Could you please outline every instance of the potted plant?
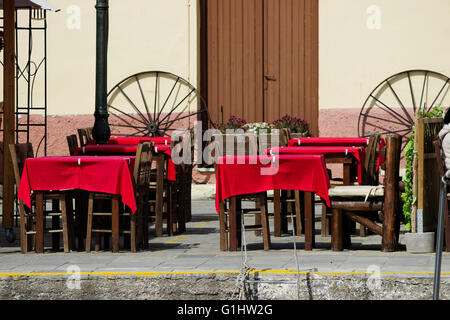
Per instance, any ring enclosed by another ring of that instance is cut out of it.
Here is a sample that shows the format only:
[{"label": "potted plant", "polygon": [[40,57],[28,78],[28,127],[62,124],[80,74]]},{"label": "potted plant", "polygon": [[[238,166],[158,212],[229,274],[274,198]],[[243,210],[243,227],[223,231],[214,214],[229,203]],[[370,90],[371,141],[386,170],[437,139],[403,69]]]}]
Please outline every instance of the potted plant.
[{"label": "potted plant", "polygon": [[300,118],[293,117],[287,114],[286,115],[281,118],[282,119],[277,120],[272,123],[273,128],[278,129],[288,128],[290,129],[292,138],[306,137],[310,136],[309,131],[309,124],[304,120]]}]

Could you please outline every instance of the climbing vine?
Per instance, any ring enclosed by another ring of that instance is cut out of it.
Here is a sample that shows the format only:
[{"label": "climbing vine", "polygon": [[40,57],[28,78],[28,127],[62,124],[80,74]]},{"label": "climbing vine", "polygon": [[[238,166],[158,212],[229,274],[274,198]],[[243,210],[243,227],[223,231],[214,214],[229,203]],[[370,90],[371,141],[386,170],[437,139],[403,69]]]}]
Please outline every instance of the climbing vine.
[{"label": "climbing vine", "polygon": [[411,229],[411,211],[413,206],[416,202],[416,197],[414,193],[413,186],[413,160],[417,153],[414,150],[415,128],[413,126],[413,132],[410,138],[408,143],[405,148],[404,156],[406,161],[406,171],[403,177],[403,181],[405,184],[405,192],[401,196],[403,203],[403,214],[405,218],[406,228],[409,232]]}]

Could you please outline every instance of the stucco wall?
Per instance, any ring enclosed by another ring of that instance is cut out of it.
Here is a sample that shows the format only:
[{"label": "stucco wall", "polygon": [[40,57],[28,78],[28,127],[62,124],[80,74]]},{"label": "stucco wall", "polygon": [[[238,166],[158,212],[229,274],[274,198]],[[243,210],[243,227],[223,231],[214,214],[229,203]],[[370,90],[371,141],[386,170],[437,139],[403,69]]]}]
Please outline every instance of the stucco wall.
[{"label": "stucco wall", "polygon": [[[154,70],[169,71],[184,78],[196,86],[197,80],[197,0],[136,0],[130,1],[110,0],[110,12],[108,87],[110,88],[128,76],[138,72]],[[52,115],[93,114],[95,103],[94,95],[95,91],[96,19],[95,0],[86,1],[58,0],[51,3],[61,8],[59,13],[48,12],[48,112]],[[40,39],[35,39],[34,43],[37,53]],[[36,102],[40,99],[38,90],[36,89]]]},{"label": "stucco wall", "polygon": [[380,82],[389,76],[408,69],[424,69],[433,70],[450,76],[450,61],[447,56],[450,49],[450,0],[435,0],[431,1],[419,0],[320,0],[320,41],[320,68],[319,101],[320,109],[337,108],[361,108],[368,95]]}]

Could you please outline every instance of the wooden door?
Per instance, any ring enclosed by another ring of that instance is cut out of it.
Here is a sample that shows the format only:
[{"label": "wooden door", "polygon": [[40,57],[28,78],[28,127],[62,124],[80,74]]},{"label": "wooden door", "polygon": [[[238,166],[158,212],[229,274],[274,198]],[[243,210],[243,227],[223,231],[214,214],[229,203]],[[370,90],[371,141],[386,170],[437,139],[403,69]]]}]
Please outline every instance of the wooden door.
[{"label": "wooden door", "polygon": [[318,0],[209,0],[201,2],[201,68],[201,92],[206,97],[212,121],[219,123],[227,120],[232,115],[240,116],[250,122],[266,121],[271,122],[287,114],[305,119],[310,123],[312,133],[318,135]]},{"label": "wooden door", "polygon": [[253,121],[263,121],[262,109],[263,101],[263,71],[262,67],[263,61],[263,5],[262,0],[208,0],[201,2],[202,10],[206,15],[206,21],[204,20],[203,38],[207,42],[204,47],[202,60],[203,70],[202,93],[206,96],[210,115],[213,122],[218,123],[228,120],[232,114]]}]

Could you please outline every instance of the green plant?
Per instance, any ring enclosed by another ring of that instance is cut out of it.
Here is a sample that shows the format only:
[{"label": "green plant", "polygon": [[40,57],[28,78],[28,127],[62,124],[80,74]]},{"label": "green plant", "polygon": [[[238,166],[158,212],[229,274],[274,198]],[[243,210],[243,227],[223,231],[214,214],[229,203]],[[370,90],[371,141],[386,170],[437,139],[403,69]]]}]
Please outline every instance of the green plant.
[{"label": "green plant", "polygon": [[277,120],[272,123],[273,127],[277,129],[289,128],[290,129],[292,133],[308,133],[309,131],[309,127],[308,123],[304,120],[299,118],[293,117],[289,116],[291,115],[286,114],[286,115],[281,118],[282,119]]},{"label": "green plant", "polygon": [[245,127],[243,127],[247,124],[247,120],[231,115],[227,123],[215,124],[216,128],[220,130],[223,134],[227,133],[227,130],[234,130],[241,129],[245,130]]},{"label": "green plant", "polygon": [[443,107],[440,105],[438,105],[433,108],[433,109],[428,112],[427,112],[425,108],[420,109],[419,114],[420,112],[420,115],[426,118],[436,118],[443,117]]},{"label": "green plant", "polygon": [[416,201],[416,197],[414,193],[413,184],[413,161],[416,154],[414,150],[415,133],[415,129],[413,126],[413,132],[410,138],[408,143],[405,148],[404,156],[406,160],[406,171],[403,177],[403,181],[405,184],[405,192],[401,196],[403,203],[403,214],[405,218],[406,228],[409,232],[411,229],[411,208],[415,205]]},{"label": "green plant", "polygon": [[[406,162],[406,169],[405,174],[402,179],[405,184],[405,192],[401,196],[403,203],[403,214],[405,219],[406,227],[409,232],[411,229],[411,213],[412,207],[416,204],[417,198],[414,192],[413,185],[413,162],[415,157],[417,157],[417,152],[414,151],[415,137],[415,126],[412,129],[412,134],[405,148],[404,155]],[[438,118],[443,116],[443,107],[440,104],[428,112],[427,112],[425,108],[419,110],[420,115],[425,118]]]},{"label": "green plant", "polygon": [[256,123],[249,123],[244,125],[243,128],[246,132],[253,132],[258,134],[261,132],[268,134],[270,134],[273,128],[274,128],[273,125],[269,124],[265,122],[258,122]]}]

